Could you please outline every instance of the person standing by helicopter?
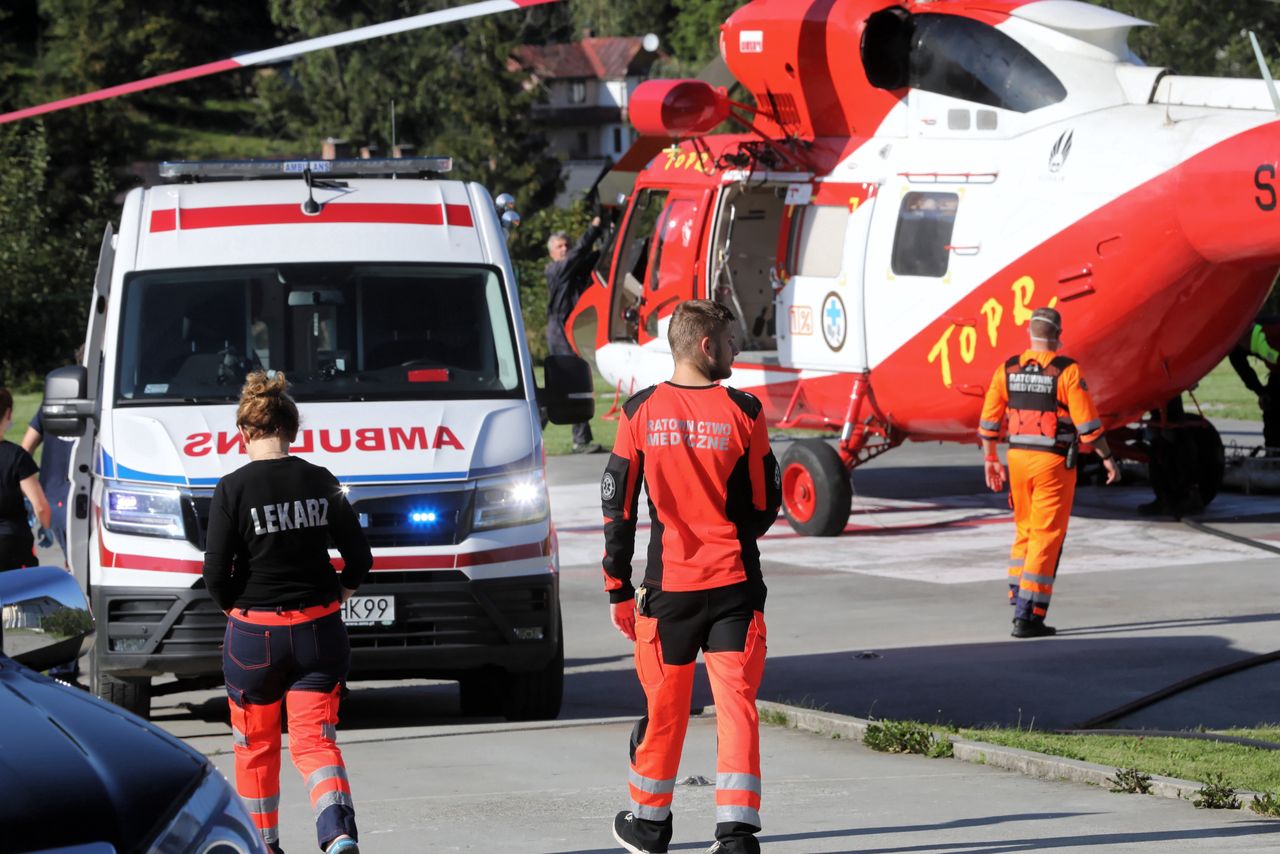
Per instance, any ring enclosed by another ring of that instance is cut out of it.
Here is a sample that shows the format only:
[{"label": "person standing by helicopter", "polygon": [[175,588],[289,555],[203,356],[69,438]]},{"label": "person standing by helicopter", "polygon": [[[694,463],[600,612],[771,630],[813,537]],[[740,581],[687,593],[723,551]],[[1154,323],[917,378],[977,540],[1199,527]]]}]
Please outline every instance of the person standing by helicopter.
[{"label": "person standing by helicopter", "polygon": [[[1280,369],[1280,323],[1268,322],[1259,317],[1241,337],[1236,346],[1229,355],[1230,363],[1246,387],[1257,396],[1263,419],[1263,437],[1267,455],[1280,454]],[[1258,359],[1266,366],[1268,373],[1265,385],[1261,382],[1249,361],[1250,357]]]},{"label": "person standing by helicopter", "polygon": [[1108,485],[1119,479],[1118,469],[1103,433],[1103,425],[1078,364],[1068,357],[1057,355],[1062,327],[1061,315],[1053,308],[1035,309],[1029,322],[1030,348],[999,365],[987,390],[978,431],[984,451],[986,484],[995,492],[1002,491],[1006,478],[995,448],[1007,421],[1009,478],[1016,529],[1008,570],[1010,604],[1015,608],[1012,637],[1031,638],[1055,635],[1056,629],[1045,622],[1072,507],[1076,482],[1075,462],[1080,442],[1090,443],[1106,468]]},{"label": "person standing by helicopter", "polygon": [[[578,300],[590,283],[590,271],[595,255],[593,250],[602,233],[600,216],[596,216],[580,239],[570,248],[568,234],[559,230],[549,237],[547,246],[550,260],[545,269],[548,291],[547,321],[546,332],[549,354],[554,355],[575,355],[565,333],[564,327]],[[573,453],[600,453],[604,448],[594,442],[589,422],[580,422],[572,425]]]}]

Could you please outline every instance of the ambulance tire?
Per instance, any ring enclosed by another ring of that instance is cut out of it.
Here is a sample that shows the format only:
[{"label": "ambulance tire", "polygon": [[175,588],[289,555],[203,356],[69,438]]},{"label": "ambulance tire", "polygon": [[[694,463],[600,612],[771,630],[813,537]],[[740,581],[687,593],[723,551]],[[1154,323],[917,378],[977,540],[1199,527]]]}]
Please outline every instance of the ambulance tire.
[{"label": "ambulance tire", "polygon": [[564,681],[564,653],[563,630],[561,626],[558,634],[556,651],[551,661],[540,670],[522,673],[505,673],[501,688],[501,712],[510,721],[552,720],[558,717],[562,704]]},{"label": "ambulance tire", "polygon": [[784,454],[781,463],[783,510],[790,525],[797,532],[806,536],[829,537],[839,535],[847,525],[851,508],[852,492],[849,473],[835,448],[823,440],[814,438],[795,440]]},{"label": "ambulance tire", "polygon": [[504,673],[486,670],[459,678],[460,706],[462,714],[467,717],[486,717],[495,716],[501,713],[502,705],[501,681]]},{"label": "ambulance tire", "polygon": [[151,678],[119,678],[98,671],[95,666],[92,673],[93,693],[99,698],[122,708],[145,720],[149,719],[151,700]]},{"label": "ambulance tire", "polygon": [[1220,434],[1211,422],[1200,416],[1188,415],[1185,420],[1196,425],[1188,430],[1195,444],[1196,458],[1194,478],[1204,504],[1208,505],[1220,491],[1225,475],[1225,450]]}]

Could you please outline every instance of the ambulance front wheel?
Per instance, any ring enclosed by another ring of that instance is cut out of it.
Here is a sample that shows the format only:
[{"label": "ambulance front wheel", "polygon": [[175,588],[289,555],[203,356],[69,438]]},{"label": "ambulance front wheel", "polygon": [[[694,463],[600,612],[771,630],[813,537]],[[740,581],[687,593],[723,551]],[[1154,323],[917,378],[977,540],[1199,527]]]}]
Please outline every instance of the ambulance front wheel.
[{"label": "ambulance front wheel", "polygon": [[512,721],[550,720],[559,716],[562,702],[564,678],[564,660],[563,631],[561,627],[555,653],[547,665],[536,671],[518,673],[495,670],[484,670],[459,678],[461,712],[467,716],[489,716],[500,715]]},{"label": "ambulance front wheel", "polygon": [[783,455],[781,469],[783,509],[789,523],[796,532],[807,536],[836,536],[844,530],[850,514],[852,493],[848,472],[835,448],[819,438],[795,440]]},{"label": "ambulance front wheel", "polygon": [[151,678],[121,678],[102,672],[96,662],[96,654],[91,654],[91,680],[93,692],[97,697],[127,710],[145,720],[149,718],[151,702]]},{"label": "ambulance front wheel", "polygon": [[561,625],[557,639],[556,651],[551,660],[541,669],[529,672],[505,673],[501,685],[501,712],[508,721],[551,720],[557,718],[561,710],[564,682],[564,653],[563,630]]}]

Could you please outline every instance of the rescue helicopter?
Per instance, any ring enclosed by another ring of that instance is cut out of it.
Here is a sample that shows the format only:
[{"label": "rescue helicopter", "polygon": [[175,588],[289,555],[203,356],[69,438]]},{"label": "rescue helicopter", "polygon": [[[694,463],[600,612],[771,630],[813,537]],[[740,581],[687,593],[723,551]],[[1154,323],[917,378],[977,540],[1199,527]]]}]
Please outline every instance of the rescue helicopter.
[{"label": "rescue helicopter", "polygon": [[[784,511],[795,531],[811,535],[838,535],[849,520],[852,469],[910,439],[974,443],[984,392],[997,364],[1026,347],[1026,323],[1037,306],[1057,307],[1064,319],[1063,353],[1079,359],[1117,451],[1139,459],[1144,452],[1131,425],[1194,385],[1226,355],[1263,303],[1280,265],[1280,101],[1254,41],[1266,80],[1194,78],[1144,64],[1128,47],[1128,33],[1146,21],[1075,0],[751,0],[721,25],[720,50],[728,69],[755,102],[748,107],[704,80],[650,80],[636,88],[628,109],[640,142],[615,170],[626,207],[566,328],[570,341],[623,396],[668,376],[667,321],[677,302],[697,297],[719,300],[737,315],[740,353],[730,382],[759,396],[772,427],[839,430],[838,449],[817,438],[792,442],[782,461]],[[1195,476],[1207,501],[1222,483],[1222,442],[1206,419],[1188,418],[1186,434],[1201,452]]]}]

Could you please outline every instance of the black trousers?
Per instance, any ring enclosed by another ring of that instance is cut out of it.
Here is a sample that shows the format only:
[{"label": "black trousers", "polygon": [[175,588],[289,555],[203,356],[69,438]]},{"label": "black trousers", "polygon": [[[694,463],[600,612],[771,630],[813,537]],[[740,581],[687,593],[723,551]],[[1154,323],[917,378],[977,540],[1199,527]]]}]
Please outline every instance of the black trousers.
[{"label": "black trousers", "polygon": [[34,549],[34,540],[30,532],[25,530],[16,534],[0,535],[0,571],[37,566],[37,561]]},{"label": "black trousers", "polygon": [[[565,334],[564,325],[567,318],[557,317],[548,317],[546,331],[549,353],[553,355],[575,355]],[[572,425],[572,437],[575,445],[584,445],[590,443],[593,437],[589,422],[580,422]]]}]

